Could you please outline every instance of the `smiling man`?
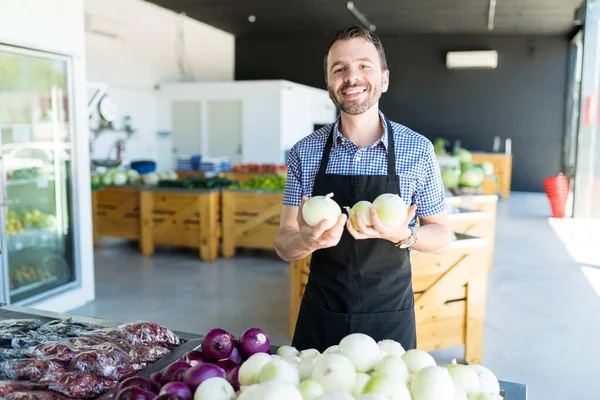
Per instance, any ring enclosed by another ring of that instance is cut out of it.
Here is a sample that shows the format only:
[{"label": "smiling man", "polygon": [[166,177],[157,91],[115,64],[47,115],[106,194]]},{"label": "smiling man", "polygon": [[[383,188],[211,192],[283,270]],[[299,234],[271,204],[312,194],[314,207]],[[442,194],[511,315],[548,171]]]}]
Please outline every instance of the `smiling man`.
[{"label": "smiling man", "polygon": [[[333,123],[320,129],[301,140],[291,149],[288,162],[288,174],[279,231],[275,242],[278,255],[286,261],[301,259],[312,254],[309,279],[302,300],[292,345],[300,349],[314,348],[323,351],[350,333],[366,333],[376,340],[391,339],[400,342],[405,349],[416,348],[416,329],[409,248],[423,252],[439,252],[452,242],[445,209],[445,193],[438,164],[431,141],[404,126],[388,120],[379,109],[379,99],[388,89],[390,75],[383,46],[375,34],[359,26],[353,25],[344,28],[337,33],[327,49],[324,62],[325,78],[331,99],[340,111],[340,117]],[[346,214],[342,214],[335,225],[327,231],[325,221],[311,229],[302,218],[302,206],[308,197],[330,193],[341,207],[351,207],[360,200],[372,201],[382,193],[397,193],[410,206],[407,221],[402,225],[392,229],[383,225],[373,209],[371,215],[373,226],[368,228],[357,214],[357,230],[353,227]],[[411,223],[415,216],[419,217],[419,227]]]}]

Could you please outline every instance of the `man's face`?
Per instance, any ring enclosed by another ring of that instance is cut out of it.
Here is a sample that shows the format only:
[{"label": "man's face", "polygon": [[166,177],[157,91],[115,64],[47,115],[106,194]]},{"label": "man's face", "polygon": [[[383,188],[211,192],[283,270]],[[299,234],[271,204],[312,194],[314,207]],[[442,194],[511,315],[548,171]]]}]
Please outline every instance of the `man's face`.
[{"label": "man's face", "polygon": [[379,101],[382,93],[387,91],[389,83],[389,71],[382,71],[380,56],[375,46],[371,43],[362,38],[353,38],[348,40],[340,40],[334,43],[328,54],[327,63],[327,82],[330,98],[341,111],[351,115],[363,114]]}]

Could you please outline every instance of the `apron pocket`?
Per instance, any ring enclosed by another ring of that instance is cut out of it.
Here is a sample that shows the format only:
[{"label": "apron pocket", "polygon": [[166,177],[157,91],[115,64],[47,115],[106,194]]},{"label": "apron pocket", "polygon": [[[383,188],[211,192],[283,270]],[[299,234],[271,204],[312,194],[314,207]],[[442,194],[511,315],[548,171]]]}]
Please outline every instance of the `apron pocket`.
[{"label": "apron pocket", "polygon": [[330,346],[339,344],[342,338],[349,333],[349,315],[341,313],[331,312],[321,307],[308,298],[306,294],[302,298],[293,340],[291,344],[299,350],[314,348],[322,352],[326,350]]},{"label": "apron pocket", "polygon": [[416,348],[416,327],[414,307],[409,308],[397,311],[366,314],[354,314],[350,316],[350,333],[362,333],[370,336],[376,341],[388,339],[394,340],[398,342],[407,350]]}]

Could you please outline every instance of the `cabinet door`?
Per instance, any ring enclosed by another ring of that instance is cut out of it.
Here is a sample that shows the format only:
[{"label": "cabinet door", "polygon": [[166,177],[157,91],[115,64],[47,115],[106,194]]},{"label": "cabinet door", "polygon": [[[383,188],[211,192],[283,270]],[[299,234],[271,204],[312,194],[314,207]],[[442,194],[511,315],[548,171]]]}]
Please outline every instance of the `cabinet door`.
[{"label": "cabinet door", "polygon": [[71,134],[72,126],[70,80],[70,59],[0,46],[0,116],[1,186],[2,258],[4,282],[4,300],[11,303],[25,303],[39,299],[77,284],[78,270],[74,264],[75,241],[73,235]]},{"label": "cabinet door", "polygon": [[231,159],[232,164],[238,164],[242,162],[242,101],[209,101],[207,113],[208,122],[207,133],[209,150],[208,153],[210,157],[227,157]]}]

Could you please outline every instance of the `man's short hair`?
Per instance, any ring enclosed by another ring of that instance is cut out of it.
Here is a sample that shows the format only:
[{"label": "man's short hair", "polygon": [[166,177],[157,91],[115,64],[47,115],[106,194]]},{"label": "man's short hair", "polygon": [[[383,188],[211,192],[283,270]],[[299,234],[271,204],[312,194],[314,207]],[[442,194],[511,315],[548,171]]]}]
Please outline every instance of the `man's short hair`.
[{"label": "man's short hair", "polygon": [[376,34],[368,29],[356,24],[352,24],[341,28],[335,35],[327,47],[325,52],[324,61],[324,69],[326,82],[328,77],[327,64],[327,60],[329,52],[334,43],[339,40],[348,40],[354,38],[362,38],[371,43],[375,46],[379,54],[382,68],[382,70],[387,70],[387,62],[384,49],[380,39]]}]

